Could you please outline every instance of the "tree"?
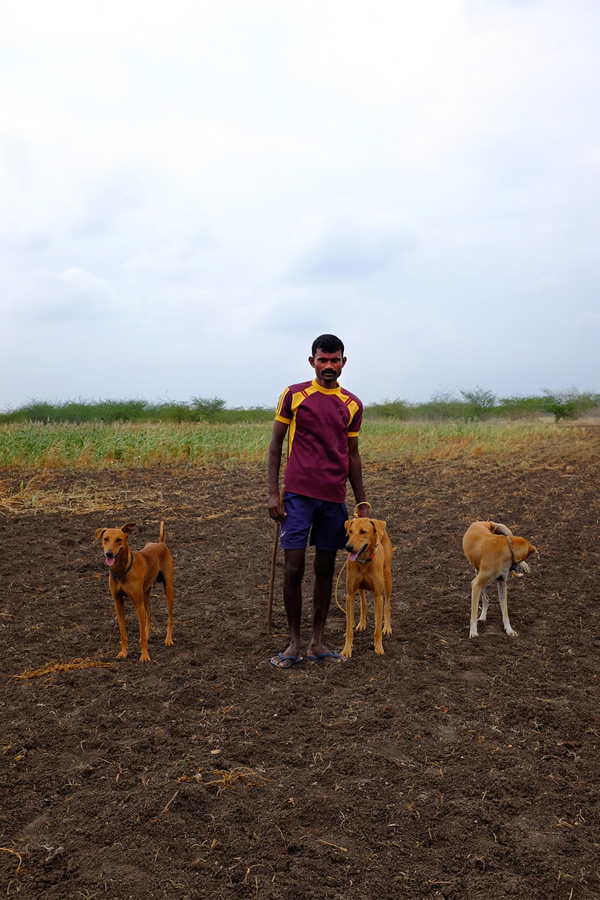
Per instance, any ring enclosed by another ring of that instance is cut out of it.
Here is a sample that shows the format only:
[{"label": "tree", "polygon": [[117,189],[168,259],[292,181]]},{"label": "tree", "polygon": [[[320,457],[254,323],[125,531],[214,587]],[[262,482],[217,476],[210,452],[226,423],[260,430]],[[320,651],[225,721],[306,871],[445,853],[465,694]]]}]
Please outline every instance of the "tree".
[{"label": "tree", "polygon": [[467,417],[473,420],[477,420],[485,418],[491,414],[496,405],[496,395],[492,392],[478,387],[469,391],[460,390],[461,394],[468,405],[467,410]]}]

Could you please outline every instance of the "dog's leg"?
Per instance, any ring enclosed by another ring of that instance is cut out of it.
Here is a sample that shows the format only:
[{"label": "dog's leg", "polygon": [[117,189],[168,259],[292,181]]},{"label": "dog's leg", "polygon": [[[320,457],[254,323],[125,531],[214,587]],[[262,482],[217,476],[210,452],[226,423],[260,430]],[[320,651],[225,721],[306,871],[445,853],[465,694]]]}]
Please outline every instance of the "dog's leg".
[{"label": "dog's leg", "polygon": [[165,645],[170,646],[173,644],[173,618],[174,596],[173,586],[165,580],[165,595],[166,599],[168,616],[166,636],[165,639]]},{"label": "dog's leg", "polygon": [[489,604],[489,600],[486,588],[481,589],[481,610],[479,616],[478,621],[486,621]]},{"label": "dog's leg", "polygon": [[163,569],[164,587],[164,591],[166,600],[168,617],[165,641],[165,645],[170,646],[173,644],[173,615],[174,601],[173,578],[173,563],[171,559],[165,565]]},{"label": "dog's leg", "polygon": [[346,624],[345,643],[342,651],[342,655],[347,658],[351,658],[353,643],[354,617],[355,592],[347,592],[345,601],[346,605]]},{"label": "dog's leg", "polygon": [[384,572],[385,594],[384,617],[384,624],[383,633],[386,635],[392,635],[391,616],[391,600],[392,580],[391,571],[385,570]]},{"label": "dog's leg", "polygon": [[479,608],[479,602],[482,590],[482,586],[478,580],[478,576],[476,576],[472,582],[471,608],[470,623],[470,631],[469,638],[478,637],[477,619]]},{"label": "dog's leg", "polygon": [[383,607],[384,603],[382,593],[374,593],[375,630],[374,628],[374,646],[376,654],[380,655],[385,653],[382,642]]},{"label": "dog's leg", "polygon": [[124,606],[124,599],[123,595],[120,591],[113,594],[116,615],[119,627],[121,642],[121,649],[117,656],[117,658],[125,659],[128,654],[128,641],[126,629],[126,624]]},{"label": "dog's leg", "polygon": [[142,590],[140,593],[130,594],[131,598],[135,605],[136,611],[138,617],[141,649],[140,661],[145,662],[150,661],[148,650],[149,614],[149,607]]},{"label": "dog's leg", "polygon": [[149,639],[152,626],[152,617],[150,599],[150,590],[144,594],[144,612],[146,627],[146,635],[147,639]]},{"label": "dog's leg", "polygon": [[505,578],[501,578],[497,581],[499,601],[502,613],[503,625],[506,634],[510,636],[517,636],[517,632],[513,630],[510,624],[508,613],[507,598],[507,584]]},{"label": "dog's leg", "polygon": [[366,629],[367,619],[367,603],[365,591],[363,589],[359,589],[360,603],[360,616],[359,621],[356,627],[356,631],[362,631]]}]

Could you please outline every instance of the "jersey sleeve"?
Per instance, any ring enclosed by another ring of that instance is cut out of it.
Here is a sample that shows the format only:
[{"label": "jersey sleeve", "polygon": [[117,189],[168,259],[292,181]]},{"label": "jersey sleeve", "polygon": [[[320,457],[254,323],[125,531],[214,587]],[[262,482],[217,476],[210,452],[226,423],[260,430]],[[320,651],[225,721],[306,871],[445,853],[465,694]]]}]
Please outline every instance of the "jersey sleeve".
[{"label": "jersey sleeve", "polygon": [[291,407],[292,393],[289,387],[286,387],[280,396],[276,410],[275,420],[288,425],[292,422],[292,411]]},{"label": "jersey sleeve", "polygon": [[352,404],[355,408],[350,422],[348,426],[348,437],[358,437],[362,425],[363,409],[363,405],[361,401],[356,398],[356,402]]}]

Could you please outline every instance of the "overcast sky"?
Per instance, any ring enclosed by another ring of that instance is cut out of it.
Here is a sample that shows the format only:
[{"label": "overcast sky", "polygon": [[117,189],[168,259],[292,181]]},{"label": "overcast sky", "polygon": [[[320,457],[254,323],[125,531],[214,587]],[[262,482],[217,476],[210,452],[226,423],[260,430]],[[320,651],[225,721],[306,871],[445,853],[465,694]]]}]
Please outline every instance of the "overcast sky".
[{"label": "overcast sky", "polygon": [[15,408],[34,398],[50,401],[140,398],[153,402],[220,397],[230,406],[274,405],[284,386],[313,376],[307,361],[314,336],[335,332],[347,345],[343,383],[368,403],[398,398],[416,402],[478,386],[502,396],[538,394],[544,389],[600,390],[600,3],[595,0],[171,0],[102,0],[12,0],[3,5],[0,39],[0,310],[0,409]]}]

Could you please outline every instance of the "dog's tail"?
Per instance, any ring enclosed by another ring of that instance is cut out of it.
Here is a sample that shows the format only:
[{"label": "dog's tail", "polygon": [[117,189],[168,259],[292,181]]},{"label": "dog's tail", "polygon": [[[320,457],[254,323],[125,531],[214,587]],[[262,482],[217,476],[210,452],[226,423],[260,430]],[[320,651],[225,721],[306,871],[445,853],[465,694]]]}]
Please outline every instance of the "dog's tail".
[{"label": "dog's tail", "polygon": [[165,543],[165,530],[164,521],[160,522],[159,542]]},{"label": "dog's tail", "polygon": [[494,524],[493,534],[500,534],[504,535],[508,537],[512,537],[513,533],[508,527],[500,523],[491,523]]}]

